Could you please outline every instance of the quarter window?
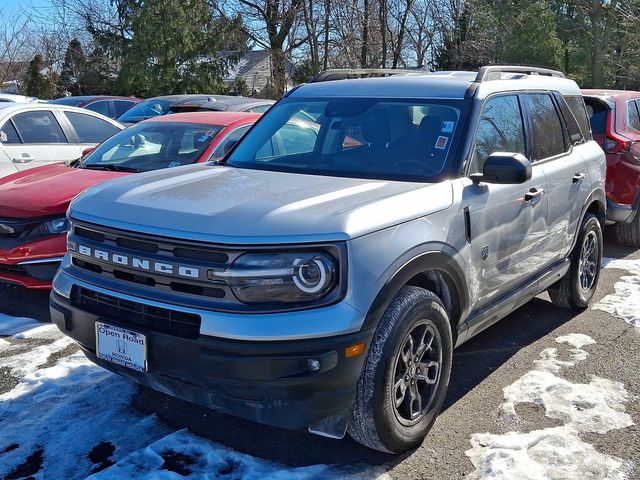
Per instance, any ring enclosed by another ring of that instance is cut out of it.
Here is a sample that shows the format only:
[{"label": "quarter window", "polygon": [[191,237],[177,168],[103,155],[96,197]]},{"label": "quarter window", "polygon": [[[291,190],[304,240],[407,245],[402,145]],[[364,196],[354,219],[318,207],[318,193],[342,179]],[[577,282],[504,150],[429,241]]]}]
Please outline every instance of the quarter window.
[{"label": "quarter window", "polygon": [[520,106],[516,95],[492,97],[484,105],[475,138],[475,154],[476,166],[472,169],[476,172],[481,172],[487,158],[495,152],[504,152],[525,154],[525,137]]},{"label": "quarter window", "polygon": [[11,121],[7,121],[0,129],[0,142],[6,144],[20,144],[21,142],[16,130]]},{"label": "quarter window", "polygon": [[582,132],[582,134],[585,140],[591,140],[591,132],[589,120],[589,116],[586,110],[585,101],[582,96],[577,95],[573,96],[563,96],[569,108],[573,114]]},{"label": "quarter window", "polygon": [[66,116],[78,135],[80,144],[94,144],[99,143],[112,136],[120,130],[110,123],[90,115],[73,112],[65,112]]},{"label": "quarter window", "polygon": [[528,94],[523,97],[527,103],[531,117],[531,121],[533,132],[534,160],[539,160],[551,157],[562,153],[567,150],[564,137],[563,127],[554,104],[552,98],[549,94]]},{"label": "quarter window", "polygon": [[67,140],[58,122],[51,111],[35,111],[16,114],[13,118],[13,122],[22,139],[25,144],[48,144],[67,143]]},{"label": "quarter window", "polygon": [[570,109],[565,101],[561,96],[557,96],[556,99],[562,113],[568,132],[571,144],[574,145],[579,144],[584,142],[584,139],[581,130],[573,113]]},{"label": "quarter window", "polygon": [[212,155],[211,159],[219,159],[223,157],[231,148],[234,144],[238,142],[247,131],[250,127],[250,125],[246,125],[238,128],[227,135],[219,144]]}]

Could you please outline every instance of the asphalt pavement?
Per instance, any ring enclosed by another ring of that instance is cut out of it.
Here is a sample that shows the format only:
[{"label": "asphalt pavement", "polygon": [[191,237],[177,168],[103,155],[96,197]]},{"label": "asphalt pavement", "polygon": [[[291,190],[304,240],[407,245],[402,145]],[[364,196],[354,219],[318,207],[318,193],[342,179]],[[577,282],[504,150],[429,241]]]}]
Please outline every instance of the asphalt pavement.
[{"label": "asphalt pavement", "polygon": [[[244,453],[293,466],[320,464],[361,464],[379,467],[394,479],[463,479],[475,470],[465,452],[471,447],[470,439],[473,434],[485,432],[500,434],[513,430],[528,431],[561,425],[559,421],[546,417],[544,408],[534,403],[518,405],[519,424],[515,425],[506,418],[500,407],[503,400],[503,389],[531,370],[543,349],[559,347],[555,339],[562,335],[577,333],[589,335],[596,343],[585,348],[589,354],[587,359],[563,370],[563,377],[574,383],[588,383],[594,375],[622,383],[632,398],[624,406],[635,422],[640,422],[640,405],[637,400],[640,393],[640,329],[603,311],[590,308],[581,312],[568,311],[553,306],[545,293],[535,299],[456,350],[450,387],[443,411],[421,447],[404,455],[392,456],[371,451],[348,439],[337,441],[311,435],[304,431],[290,432],[263,426],[215,412],[156,392],[139,388],[134,400],[134,407],[146,413],[153,412],[173,428],[188,428],[194,433]],[[599,452],[625,460],[627,479],[640,479],[640,429],[635,425],[601,434],[588,434],[583,437]],[[0,285],[0,313],[48,321],[48,296],[46,292],[33,292],[14,286]],[[594,302],[615,291],[614,285],[625,272],[614,268],[602,269],[599,288]],[[605,257],[640,260],[640,251],[620,247],[608,240],[605,245]],[[7,373],[0,371],[0,385],[12,383],[12,379],[1,377]],[[639,465],[639,470],[633,470],[632,464]]]}]

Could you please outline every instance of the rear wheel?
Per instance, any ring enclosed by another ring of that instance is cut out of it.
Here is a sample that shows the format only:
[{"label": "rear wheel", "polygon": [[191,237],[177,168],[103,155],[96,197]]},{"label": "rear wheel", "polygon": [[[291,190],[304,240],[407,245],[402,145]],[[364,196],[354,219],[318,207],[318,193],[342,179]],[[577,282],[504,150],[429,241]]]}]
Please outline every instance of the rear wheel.
[{"label": "rear wheel", "polygon": [[632,220],[628,223],[614,225],[613,227],[616,240],[620,245],[632,247],[636,248],[640,248],[640,218],[639,211],[636,211]]},{"label": "rear wheel", "polygon": [[581,309],[586,308],[595,293],[600,275],[603,243],[602,232],[599,221],[593,214],[587,213],[583,219],[577,243],[571,256],[571,267],[565,276],[548,290],[551,301],[556,305],[564,308]]},{"label": "rear wheel", "polygon": [[391,453],[400,453],[420,444],[432,426],[441,408],[449,382],[452,356],[452,335],[448,316],[439,298],[433,293],[418,287],[405,286],[398,293],[383,316],[375,335],[357,387],[357,399],[353,408],[348,430],[353,439],[370,448]]}]

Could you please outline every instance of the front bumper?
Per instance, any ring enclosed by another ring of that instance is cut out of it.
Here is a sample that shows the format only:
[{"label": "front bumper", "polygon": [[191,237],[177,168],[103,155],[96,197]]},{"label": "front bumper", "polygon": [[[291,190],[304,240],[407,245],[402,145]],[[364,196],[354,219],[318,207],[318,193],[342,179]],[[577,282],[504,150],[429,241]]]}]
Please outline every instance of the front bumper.
[{"label": "front bumper", "polygon": [[37,289],[51,289],[52,280],[66,251],[66,244],[65,235],[59,235],[25,243],[10,249],[0,250],[0,281],[18,284],[28,288]]},{"label": "front bumper", "polygon": [[[121,319],[89,312],[77,306],[68,298],[56,291],[54,286],[50,302],[52,321],[66,334],[78,342],[86,356],[96,364],[159,391],[233,415],[272,426],[288,429],[304,428],[326,418],[349,412],[355,399],[356,387],[367,353],[347,359],[344,352],[347,347],[363,342],[368,346],[375,329],[331,337],[286,341],[243,341],[202,336],[191,339],[129,325]],[[140,373],[97,358],[95,350],[95,324],[98,320],[139,331],[147,336],[148,346],[147,352],[148,372]],[[320,368],[316,371],[310,367],[310,360],[319,360]]]}]

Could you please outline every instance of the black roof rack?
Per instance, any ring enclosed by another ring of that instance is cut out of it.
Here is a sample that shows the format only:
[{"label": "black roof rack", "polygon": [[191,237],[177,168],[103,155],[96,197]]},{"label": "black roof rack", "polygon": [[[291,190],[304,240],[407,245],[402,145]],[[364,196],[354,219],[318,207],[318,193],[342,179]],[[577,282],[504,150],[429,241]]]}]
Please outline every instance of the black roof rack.
[{"label": "black roof rack", "polygon": [[529,75],[539,75],[550,76],[560,78],[566,78],[565,73],[558,71],[544,68],[523,66],[493,65],[489,66],[484,66],[480,68],[476,77],[475,82],[482,82],[500,79],[500,73],[517,73]]},{"label": "black roof rack", "polygon": [[308,83],[313,83],[354,78],[379,77],[389,76],[403,74],[430,73],[426,70],[420,69],[401,69],[379,68],[355,68],[353,69],[332,69],[323,71],[310,79]]}]

